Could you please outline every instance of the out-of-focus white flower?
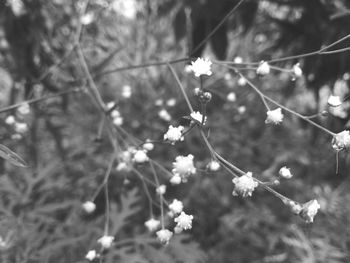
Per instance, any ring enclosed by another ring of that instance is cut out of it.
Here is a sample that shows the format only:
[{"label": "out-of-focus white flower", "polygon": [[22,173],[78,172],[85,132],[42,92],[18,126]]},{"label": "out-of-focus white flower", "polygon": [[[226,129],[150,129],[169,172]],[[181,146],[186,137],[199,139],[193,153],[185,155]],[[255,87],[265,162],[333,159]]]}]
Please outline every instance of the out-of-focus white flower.
[{"label": "out-of-focus white flower", "polygon": [[97,252],[95,250],[92,250],[88,251],[88,252],[85,257],[87,260],[92,261],[98,256]]},{"label": "out-of-focus white flower", "polygon": [[296,63],[293,67],[292,71],[294,76],[294,77],[298,78],[302,76],[303,73],[301,67],[300,69],[300,64],[298,63]]},{"label": "out-of-focus white flower", "polygon": [[114,240],[114,237],[113,236],[109,236],[105,235],[103,236],[96,241],[101,244],[102,247],[106,249],[110,248]]},{"label": "out-of-focus white flower", "polygon": [[17,110],[18,114],[22,115],[26,115],[30,113],[30,107],[28,103],[23,103],[22,105],[17,108]]},{"label": "out-of-focus white flower", "polygon": [[278,124],[282,122],[283,120],[284,114],[283,116],[281,108],[277,108],[277,109],[269,111],[267,111],[267,117],[265,121],[266,124],[272,123],[274,124]]},{"label": "out-of-focus white flower", "polygon": [[126,98],[126,99],[131,97],[132,93],[132,90],[130,86],[128,85],[124,85],[122,88],[122,97]]},{"label": "out-of-focus white flower", "polygon": [[170,183],[174,185],[177,185],[181,183],[181,177],[178,175],[173,175],[170,180]]},{"label": "out-of-focus white flower", "polygon": [[[197,122],[202,123],[203,116],[200,112],[196,111],[192,112],[192,114],[191,112],[190,117]],[[204,121],[204,125],[206,122],[207,117],[205,116]]]},{"label": "out-of-focus white flower", "polygon": [[347,130],[345,130],[337,134],[333,137],[332,146],[335,150],[340,151],[346,149],[350,147],[350,132]]},{"label": "out-of-focus white flower", "polygon": [[220,168],[220,163],[218,161],[214,160],[212,160],[208,165],[209,170],[212,171],[218,171]]},{"label": "out-of-focus white flower", "polygon": [[167,132],[164,135],[164,140],[167,140],[173,144],[178,141],[183,141],[184,139],[183,135],[182,137],[182,132],[184,129],[184,127],[180,125],[181,126],[175,127],[174,127],[171,125],[170,125]]},{"label": "out-of-focus white flower", "polygon": [[182,229],[187,230],[192,228],[192,223],[193,217],[192,215],[188,215],[184,212],[181,212],[181,214],[173,220],[177,223],[177,227]]},{"label": "out-of-focus white flower", "polygon": [[25,123],[15,122],[14,127],[15,131],[19,133],[26,133],[28,130],[28,125]]},{"label": "out-of-focus white flower", "polygon": [[174,98],[169,98],[171,99],[167,100],[166,104],[168,107],[172,107],[176,105],[176,99]]},{"label": "out-of-focus white flower", "polygon": [[113,11],[123,16],[128,19],[135,19],[137,14],[138,9],[138,5],[136,1],[134,0],[114,0],[110,5]]},{"label": "out-of-focus white flower", "polygon": [[156,232],[156,234],[158,239],[163,245],[167,245],[168,244],[170,240],[173,235],[173,232],[169,231],[171,230],[166,229],[162,229]]},{"label": "out-of-focus white flower", "polygon": [[148,230],[148,231],[152,232],[158,229],[160,225],[160,221],[153,218],[151,218],[145,222],[145,225]]},{"label": "out-of-focus white flower", "polygon": [[209,59],[197,58],[197,60],[193,62],[191,62],[191,64],[189,67],[192,71],[196,77],[201,77],[199,76],[205,75],[209,76],[212,75],[211,67],[212,63]]},{"label": "out-of-focus white flower", "polygon": [[171,116],[166,109],[162,109],[158,112],[158,116],[165,121],[169,121],[171,120]]},{"label": "out-of-focus white flower", "polygon": [[80,18],[80,20],[83,25],[87,25],[91,24],[94,20],[94,14],[91,12],[89,12],[85,14]]},{"label": "out-of-focus white flower", "polygon": [[155,105],[158,106],[162,106],[163,104],[163,100],[162,99],[158,99],[155,101]]},{"label": "out-of-focus white flower", "polygon": [[171,204],[169,204],[169,208],[172,214],[174,215],[178,214],[182,212],[184,207],[182,202],[176,199],[175,198]]},{"label": "out-of-focus white flower", "polygon": [[192,174],[194,174],[196,173],[196,169],[194,166],[193,159],[194,161],[194,156],[191,154],[187,155],[189,156],[178,156],[175,158],[175,162],[173,162],[173,167],[172,171],[174,175],[178,175],[181,177],[182,181],[183,182],[187,182],[188,177]]},{"label": "out-of-focus white flower", "polygon": [[133,160],[134,162],[139,163],[144,163],[148,161],[149,159],[145,150],[138,150],[134,153]]},{"label": "out-of-focus white flower", "polygon": [[119,162],[116,168],[117,171],[128,171],[130,168],[128,164],[124,162],[120,162],[120,164]]},{"label": "out-of-focus white flower", "polygon": [[241,64],[243,61],[244,60],[240,57],[239,56],[235,57],[233,62],[237,64]]},{"label": "out-of-focus white flower", "polygon": [[13,125],[16,121],[15,122],[15,117],[12,115],[8,116],[5,120],[5,123],[9,125]]},{"label": "out-of-focus white flower", "polygon": [[[114,109],[110,114],[114,125],[119,126],[121,126],[123,123],[123,118],[118,110]],[[112,106],[113,107],[111,103],[110,106]],[[108,103],[107,106],[108,108]]]},{"label": "out-of-focus white flower", "polygon": [[282,178],[289,179],[293,177],[293,175],[290,171],[290,168],[288,168],[285,166],[281,168],[280,167],[279,174]]},{"label": "out-of-focus white flower", "polygon": [[291,210],[294,214],[299,215],[300,211],[301,213],[302,207],[299,203],[298,203],[291,200],[286,201],[285,203]]},{"label": "out-of-focus white flower", "polygon": [[96,208],[95,202],[94,204],[92,201],[87,201],[83,203],[82,207],[85,212],[89,214],[94,212]]},{"label": "out-of-focus white flower", "polygon": [[237,82],[239,86],[245,86],[247,83],[246,79],[244,77],[240,77],[238,80],[238,82]]},{"label": "out-of-focus white flower", "polygon": [[152,151],[154,148],[154,144],[152,143],[148,140],[146,140],[146,141],[142,146],[142,148],[148,151]]},{"label": "out-of-focus white flower", "polygon": [[246,106],[242,105],[244,106],[237,107],[239,108],[237,109],[239,114],[244,114],[246,111]]},{"label": "out-of-focus white flower", "polygon": [[174,228],[174,233],[177,234],[181,234],[179,233],[183,232],[183,228],[176,226]]},{"label": "out-of-focus white flower", "polygon": [[23,1],[21,0],[7,0],[7,2],[10,6],[15,16],[20,16],[26,13],[25,7]]},{"label": "out-of-focus white flower", "polygon": [[160,195],[164,195],[166,191],[166,185],[161,185],[156,188],[156,193]]},{"label": "out-of-focus white flower", "polygon": [[234,92],[230,92],[227,96],[227,100],[231,102],[235,102],[237,98],[236,99],[236,94]]},{"label": "out-of-focus white flower", "polygon": [[235,196],[239,196],[244,197],[251,196],[254,190],[258,185],[258,183],[254,181],[253,177],[251,172],[247,172],[246,174],[239,177],[233,179],[232,182],[233,182],[235,186],[232,194]]},{"label": "out-of-focus white flower", "polygon": [[268,63],[264,61],[261,61],[259,67],[257,68],[256,73],[260,76],[264,76],[269,74],[270,72],[270,67]]},{"label": "out-of-focus white flower", "polygon": [[342,103],[342,102],[339,96],[336,96],[330,95],[327,102],[329,106],[333,107],[337,107],[341,105]]},{"label": "out-of-focus white flower", "polygon": [[299,215],[308,223],[312,223],[315,216],[320,208],[321,208],[317,200],[312,200],[302,205],[302,209]]}]

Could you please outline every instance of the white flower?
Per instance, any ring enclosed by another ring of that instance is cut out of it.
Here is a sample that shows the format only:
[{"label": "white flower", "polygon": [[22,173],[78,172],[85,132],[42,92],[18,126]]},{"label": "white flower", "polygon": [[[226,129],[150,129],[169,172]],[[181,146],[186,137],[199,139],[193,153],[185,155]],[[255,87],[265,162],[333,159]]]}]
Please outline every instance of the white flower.
[{"label": "white flower", "polygon": [[174,233],[177,234],[181,234],[179,233],[183,232],[183,228],[176,226],[174,228]]},{"label": "white flower", "polygon": [[330,95],[327,102],[329,106],[333,107],[337,107],[341,105],[342,103],[342,102],[339,96],[336,96]]},{"label": "white flower", "polygon": [[268,63],[263,61],[261,61],[259,66],[256,71],[259,76],[264,76],[269,74],[270,72],[270,67]]},{"label": "white flower", "polygon": [[107,107],[109,110],[115,107],[116,105],[117,104],[113,101],[111,101],[107,103]]},{"label": "white flower", "polygon": [[294,214],[299,215],[300,211],[301,213],[302,207],[299,203],[298,203],[291,200],[289,200],[284,203],[289,207],[290,207],[291,210]]},{"label": "white flower", "polygon": [[158,106],[162,106],[163,104],[163,100],[162,99],[158,99],[155,101],[155,105]]},{"label": "white flower", "polygon": [[101,244],[102,247],[106,249],[110,248],[114,240],[114,237],[113,236],[109,236],[105,235],[103,236],[96,241]]},{"label": "white flower", "polygon": [[173,232],[172,232],[167,229],[163,229],[156,232],[156,234],[158,239],[163,245],[167,245],[169,242],[172,236],[173,236]]},{"label": "white flower", "polygon": [[277,109],[269,111],[267,111],[267,117],[265,121],[266,124],[272,123],[274,124],[278,124],[282,122],[283,120],[284,114],[283,116],[281,108],[277,108]]},{"label": "white flower", "polygon": [[218,171],[220,168],[220,163],[218,161],[214,160],[212,160],[208,165],[209,170],[214,171]]},{"label": "white flower", "polygon": [[288,168],[285,166],[281,168],[280,167],[279,174],[282,178],[289,179],[293,177],[293,175],[290,171],[290,168]]},{"label": "white flower", "polygon": [[156,188],[156,193],[160,195],[164,195],[166,191],[166,185],[160,185],[160,186]]},{"label": "white flower", "polygon": [[303,73],[301,67],[300,69],[300,64],[298,63],[294,65],[293,68],[293,74],[296,78],[301,77]]},{"label": "white flower", "polygon": [[240,77],[238,80],[238,82],[237,82],[239,86],[245,86],[247,82],[245,78],[244,77]]},{"label": "white flower", "polygon": [[123,123],[123,118],[122,117],[118,117],[113,119],[113,124],[116,126],[121,126]]},{"label": "white flower", "polygon": [[183,182],[186,182],[188,177],[192,174],[195,174],[196,170],[196,169],[193,162],[194,156],[190,154],[187,156],[178,156],[175,158],[175,162],[173,162],[173,167],[172,171],[174,175],[179,175],[182,179]]},{"label": "white flower", "polygon": [[88,25],[92,23],[94,19],[94,14],[91,12],[89,12],[87,13],[80,18],[81,23],[84,25]]},{"label": "white flower", "polygon": [[350,132],[347,130],[345,130],[335,135],[332,142],[332,147],[336,150],[338,151],[343,150],[350,147]]},{"label": "white flower", "polygon": [[183,207],[184,207],[182,202],[176,199],[174,199],[172,203],[169,206],[169,208],[173,215],[174,214],[178,214],[182,212],[183,211]]},{"label": "white flower", "polygon": [[179,175],[175,175],[171,177],[170,182],[171,184],[176,185],[180,184],[181,182],[181,177]]},{"label": "white flower", "polygon": [[158,116],[165,121],[169,121],[171,120],[171,116],[166,109],[162,109],[158,112]]},{"label": "white flower", "polygon": [[[191,112],[190,117],[197,122],[202,123],[203,116],[200,112],[196,111],[192,112],[192,114]],[[204,121],[204,125],[206,122],[207,116],[206,118],[205,116]]]},{"label": "white flower", "polygon": [[123,16],[128,19],[135,19],[138,11],[138,4],[136,1],[132,0],[115,0],[110,3],[110,7],[111,7],[113,11]]},{"label": "white flower", "polygon": [[184,127],[180,125],[181,126],[175,127],[174,127],[171,125],[170,125],[167,132],[164,135],[164,140],[168,140],[169,141],[173,144],[178,141],[183,141],[184,139],[183,135],[182,137],[182,132],[184,129]]},{"label": "white flower", "polygon": [[172,107],[176,105],[176,99],[174,98],[170,98],[172,99],[167,100],[166,104],[168,107]]},{"label": "white flower", "polygon": [[236,100],[236,94],[234,92],[230,92],[227,96],[227,100],[231,102],[235,102]]},{"label": "white flower", "polygon": [[244,60],[240,57],[239,56],[235,57],[233,62],[237,64],[241,64],[243,61]]},{"label": "white flower", "polygon": [[85,258],[90,261],[93,261],[98,255],[95,250],[91,250],[86,254]]},{"label": "white flower", "polygon": [[[115,109],[110,113],[112,118],[113,124],[117,126],[121,126],[123,123],[123,118],[121,116],[120,112],[117,110]],[[113,107],[115,105],[113,105],[109,103],[108,102],[107,106],[108,108],[108,105]],[[112,103],[114,104],[113,101]]]},{"label": "white flower", "polygon": [[122,88],[122,97],[126,98],[126,99],[131,97],[132,93],[131,87],[128,85],[124,85]]},{"label": "white flower", "polygon": [[246,107],[244,106],[239,106],[241,107],[237,107],[239,108],[237,109],[239,114],[244,114],[246,111]]},{"label": "white flower", "polygon": [[15,16],[20,16],[26,13],[25,7],[23,1],[21,0],[8,0],[8,4],[10,5],[13,12]]},{"label": "white flower", "polygon": [[144,163],[148,161],[149,159],[145,150],[138,150],[134,153],[133,160],[134,162],[139,163]]},{"label": "white flower", "polygon": [[192,228],[192,223],[193,217],[192,215],[188,215],[184,212],[181,212],[181,214],[173,220],[177,223],[177,227],[182,229],[187,230]]},{"label": "white flower", "polygon": [[21,115],[26,115],[30,113],[30,107],[28,103],[24,103],[19,107],[17,108],[17,112]]},{"label": "white flower", "polygon": [[308,223],[312,223],[315,216],[320,208],[320,206],[317,200],[312,200],[302,205],[302,209],[299,215]]},{"label": "white flower", "polygon": [[14,127],[15,131],[19,133],[23,133],[27,132],[28,129],[28,125],[26,123],[22,123],[16,122],[14,125]]},{"label": "white flower", "polygon": [[14,117],[15,116],[11,115],[9,116],[5,119],[5,123],[9,125],[12,125],[16,122]]},{"label": "white flower", "polygon": [[116,168],[117,171],[127,171],[129,170],[129,166],[128,164],[124,162],[120,162],[120,164],[119,162]]},{"label": "white flower", "polygon": [[151,218],[145,222],[145,225],[150,232],[152,232],[158,229],[160,225],[160,221],[153,218]]},{"label": "white flower", "polygon": [[94,204],[92,201],[87,201],[83,203],[82,208],[83,208],[85,212],[89,214],[94,212],[96,208],[95,202]]},{"label": "white flower", "polygon": [[232,181],[235,185],[234,190],[232,194],[235,196],[239,196],[237,195],[244,197],[251,196],[253,191],[258,185],[258,183],[254,181],[253,177],[251,172],[247,172],[246,174],[232,180]]},{"label": "white flower", "polygon": [[142,146],[142,148],[148,151],[152,151],[154,148],[154,144],[152,143],[148,140],[146,140],[146,141]]},{"label": "white flower", "polygon": [[192,70],[192,71],[196,77],[200,77],[201,75],[205,75],[209,76],[212,75],[211,68],[212,63],[209,59],[197,58],[197,60],[193,62],[191,62],[191,64],[188,68]]}]

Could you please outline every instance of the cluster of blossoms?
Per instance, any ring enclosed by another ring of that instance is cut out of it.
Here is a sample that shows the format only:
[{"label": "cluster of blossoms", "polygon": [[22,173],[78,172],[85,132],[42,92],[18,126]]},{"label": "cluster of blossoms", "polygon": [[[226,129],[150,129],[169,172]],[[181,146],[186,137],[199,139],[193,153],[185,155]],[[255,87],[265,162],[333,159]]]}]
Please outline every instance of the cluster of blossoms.
[{"label": "cluster of blossoms", "polygon": [[166,140],[170,142],[172,144],[176,144],[174,143],[178,141],[182,141],[184,140],[183,133],[184,127],[180,125],[181,126],[175,127],[171,125],[170,125],[167,132],[164,135],[164,140]]},{"label": "cluster of blossoms", "polygon": [[[104,235],[98,239],[97,242],[98,243],[100,244],[102,249],[107,249],[111,248],[112,245],[114,241],[114,236]],[[85,257],[88,261],[94,261],[95,259],[100,257],[100,254],[95,251],[97,250],[89,250]]]},{"label": "cluster of blossoms", "polygon": [[110,115],[112,119],[113,124],[116,126],[121,126],[123,123],[123,118],[120,113],[116,108],[116,104],[113,102],[109,102],[107,105],[107,107],[110,111]]},{"label": "cluster of blossoms", "polygon": [[215,160],[211,160],[208,164],[207,166],[209,170],[215,172],[213,171],[218,171],[220,168],[220,164],[219,162]]},{"label": "cluster of blossoms", "polygon": [[175,162],[173,162],[173,170],[172,168],[173,177],[169,181],[173,184],[179,184],[182,182],[187,182],[189,176],[196,173],[196,169],[194,166],[194,155],[190,154],[186,156],[178,156],[175,158]]},{"label": "cluster of blossoms", "polygon": [[239,196],[243,197],[252,196],[252,194],[255,189],[258,185],[258,183],[253,179],[252,174],[251,172],[247,172],[247,173],[239,177],[234,178],[232,181],[234,184],[235,185],[234,188],[232,195],[235,196]]},{"label": "cluster of blossoms", "polygon": [[172,118],[168,111],[166,109],[162,109],[158,112],[158,116],[163,120],[167,122],[169,122]]},{"label": "cluster of blossoms", "polygon": [[90,201],[87,201],[83,203],[82,207],[84,211],[88,214],[89,214],[93,213],[96,209],[96,206],[94,202]]},{"label": "cluster of blossoms", "polygon": [[311,200],[303,204],[300,204],[290,200],[286,202],[286,205],[290,207],[293,213],[300,216],[301,218],[305,220],[306,223],[312,223],[314,219],[314,218],[318,212],[319,209],[321,208],[320,205],[317,200]]},{"label": "cluster of blossoms", "polygon": [[16,109],[16,117],[12,115],[8,116],[5,120],[5,123],[13,127],[13,128],[16,133],[12,135],[13,140],[14,139],[18,139],[22,138],[22,135],[28,131],[28,127],[27,123],[24,122],[24,118],[30,113],[30,107],[28,103],[24,103]]},{"label": "cluster of blossoms", "polygon": [[211,67],[212,63],[209,59],[205,58],[206,59],[201,58],[197,58],[196,61],[192,62],[191,61],[191,65],[188,65],[186,69],[186,71],[192,71],[196,77],[199,77],[203,75],[211,76],[212,74]]},{"label": "cluster of blossoms", "polygon": [[267,117],[265,121],[266,124],[272,123],[275,124],[280,124],[283,120],[284,116],[281,109],[282,108],[278,108],[274,110],[267,111]]},{"label": "cluster of blossoms", "polygon": [[117,171],[130,171],[132,166],[134,163],[138,164],[142,164],[148,162],[149,158],[147,154],[149,150],[150,151],[154,149],[154,144],[152,143],[148,140],[146,140],[146,141],[142,146],[142,148],[135,149],[137,148],[133,147],[130,147],[126,150],[120,153],[119,158],[120,162],[118,164],[116,168]]},{"label": "cluster of blossoms", "polygon": [[268,63],[264,61],[261,61],[256,71],[257,75],[260,76],[264,76],[269,74],[270,72],[270,67]]}]

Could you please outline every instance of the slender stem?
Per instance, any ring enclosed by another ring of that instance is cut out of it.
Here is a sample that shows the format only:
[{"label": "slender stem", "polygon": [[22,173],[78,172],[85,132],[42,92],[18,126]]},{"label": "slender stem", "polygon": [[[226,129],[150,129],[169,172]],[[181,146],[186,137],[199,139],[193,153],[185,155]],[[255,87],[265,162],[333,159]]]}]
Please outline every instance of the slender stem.
[{"label": "slender stem", "polygon": [[174,77],[186,101],[188,107],[191,113],[193,112],[193,109],[188,97],[185,90],[178,77],[175,71],[172,66],[168,63],[167,64],[167,65]]}]

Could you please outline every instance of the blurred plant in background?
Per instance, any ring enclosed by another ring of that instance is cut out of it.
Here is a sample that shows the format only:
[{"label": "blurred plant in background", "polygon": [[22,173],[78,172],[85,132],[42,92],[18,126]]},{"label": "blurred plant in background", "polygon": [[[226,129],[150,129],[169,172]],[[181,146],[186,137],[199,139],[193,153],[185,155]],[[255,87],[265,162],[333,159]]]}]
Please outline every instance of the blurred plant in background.
[{"label": "blurred plant in background", "polygon": [[98,0],[84,1],[2,0],[0,4],[0,105],[2,142],[0,168],[0,262],[329,262],[350,262],[350,210],[347,205],[350,199],[348,174],[349,118],[350,31],[350,5],[346,0],[326,1],[319,0],[299,1],[208,0],[200,1]]}]

